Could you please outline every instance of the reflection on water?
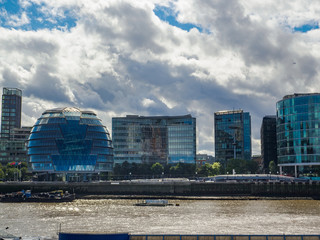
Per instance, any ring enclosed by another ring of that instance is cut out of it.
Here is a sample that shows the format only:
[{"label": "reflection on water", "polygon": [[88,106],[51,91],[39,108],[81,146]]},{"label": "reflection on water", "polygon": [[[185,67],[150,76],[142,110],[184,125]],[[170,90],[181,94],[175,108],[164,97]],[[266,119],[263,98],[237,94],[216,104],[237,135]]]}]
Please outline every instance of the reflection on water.
[{"label": "reflection on water", "polygon": [[290,200],[228,201],[215,200],[211,201],[177,201],[171,200],[172,204],[179,203],[180,206],[154,207],[144,207],[134,206],[135,200],[77,200],[70,203],[0,203],[0,231],[9,226],[10,233],[19,236],[40,236],[55,237],[60,225],[62,231],[88,231],[111,232],[128,232],[134,234],[319,234],[320,218],[320,201],[306,200]]}]

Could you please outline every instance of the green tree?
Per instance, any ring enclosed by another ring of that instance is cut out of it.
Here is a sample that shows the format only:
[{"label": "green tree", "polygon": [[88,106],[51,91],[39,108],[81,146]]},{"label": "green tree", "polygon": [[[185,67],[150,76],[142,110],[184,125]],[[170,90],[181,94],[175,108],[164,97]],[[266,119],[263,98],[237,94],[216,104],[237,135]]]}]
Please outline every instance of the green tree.
[{"label": "green tree", "polygon": [[259,169],[259,166],[257,162],[253,160],[251,160],[247,162],[247,172],[253,174],[257,173]]},{"label": "green tree", "polygon": [[3,180],[5,178],[5,174],[3,170],[0,168],[0,180]]},{"label": "green tree", "polygon": [[155,175],[160,175],[164,172],[164,168],[163,165],[157,162],[158,163],[153,164],[151,167],[151,172]]},{"label": "green tree", "polygon": [[201,166],[198,172],[200,176],[207,176],[212,175],[212,165],[208,163],[205,163],[205,164]]},{"label": "green tree", "polygon": [[276,165],[274,161],[270,161],[269,166],[269,170],[272,174],[276,174],[277,170],[277,169]]},{"label": "green tree", "polygon": [[226,171],[230,173],[228,174],[232,174],[233,173],[233,169],[237,174],[243,174],[247,173],[247,160],[239,159],[229,159],[227,163]]},{"label": "green tree", "polygon": [[212,175],[219,175],[221,172],[221,164],[218,162],[214,162],[212,165]]},{"label": "green tree", "polygon": [[8,168],[7,171],[7,180],[15,181],[19,180],[20,176],[20,171],[16,168]]}]

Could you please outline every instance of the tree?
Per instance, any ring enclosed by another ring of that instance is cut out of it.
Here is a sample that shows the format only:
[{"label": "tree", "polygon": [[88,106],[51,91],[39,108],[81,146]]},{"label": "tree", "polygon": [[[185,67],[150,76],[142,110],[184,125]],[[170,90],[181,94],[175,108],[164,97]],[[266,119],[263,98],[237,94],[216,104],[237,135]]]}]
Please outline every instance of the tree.
[{"label": "tree", "polygon": [[277,170],[276,165],[274,161],[270,161],[269,166],[269,170],[272,174],[276,174]]},{"label": "tree", "polygon": [[208,163],[205,163],[205,164],[201,166],[198,173],[202,176],[207,176],[212,175],[212,169],[213,171],[212,166],[212,165]]},{"label": "tree", "polygon": [[247,160],[241,159],[229,159],[227,163],[226,171],[230,173],[231,174],[233,173],[233,169],[237,174],[242,174],[247,173]]},{"label": "tree", "polygon": [[8,168],[7,171],[7,180],[9,180],[14,181],[19,180],[20,176],[20,171],[16,168]]},{"label": "tree", "polygon": [[218,162],[214,162],[212,165],[212,175],[219,175],[221,171],[221,164]]},{"label": "tree", "polygon": [[5,178],[5,174],[3,170],[1,168],[0,171],[0,180],[4,179]]},{"label": "tree", "polygon": [[153,164],[151,167],[151,172],[155,175],[160,175],[164,172],[164,168],[161,164],[157,162],[158,163]]},{"label": "tree", "polygon": [[252,173],[250,174],[254,174],[258,172],[259,168],[259,166],[257,162],[253,160],[249,160],[251,161],[248,161],[247,166],[247,172]]}]

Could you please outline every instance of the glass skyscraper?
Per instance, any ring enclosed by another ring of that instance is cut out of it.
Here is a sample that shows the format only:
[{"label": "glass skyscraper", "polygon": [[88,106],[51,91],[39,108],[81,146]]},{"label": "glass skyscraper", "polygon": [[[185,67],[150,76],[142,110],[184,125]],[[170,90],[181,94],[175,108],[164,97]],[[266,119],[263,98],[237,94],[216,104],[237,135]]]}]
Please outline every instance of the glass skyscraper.
[{"label": "glass skyscraper", "polygon": [[77,108],[60,108],[45,111],[35,124],[31,131],[28,144],[28,153],[33,172],[39,175],[44,175],[48,178],[53,180],[59,175],[69,181],[79,181],[84,180],[102,172],[110,172],[113,168],[113,149],[111,139],[108,130],[102,125],[101,120],[97,118],[96,114],[90,111],[82,111]]},{"label": "glass skyscraper", "polygon": [[228,159],[238,159],[251,160],[251,118],[249,113],[242,110],[234,110],[232,111],[221,111],[214,113],[215,144],[215,160],[221,162],[225,165]]},{"label": "glass skyscraper", "polygon": [[162,164],[176,164],[180,162],[196,164],[196,119],[190,115],[180,116],[148,116],[128,115],[125,117],[116,117],[112,119],[112,137],[114,148],[114,162],[120,164],[126,161],[129,163],[148,163],[150,164],[158,162]]},{"label": "glass skyscraper", "polygon": [[11,129],[16,128],[21,128],[21,108],[22,96],[22,92],[20,89],[14,88],[3,88],[2,103],[2,108],[1,129],[1,138],[8,139],[10,138],[10,133]]},{"label": "glass skyscraper", "polygon": [[302,172],[307,168],[312,169],[312,166],[320,165],[320,93],[314,93],[310,94],[299,94],[287,95],[281,100],[277,102],[277,140],[278,162],[281,174],[284,168],[288,169],[285,171],[294,169],[295,176],[297,176],[298,172]]}]

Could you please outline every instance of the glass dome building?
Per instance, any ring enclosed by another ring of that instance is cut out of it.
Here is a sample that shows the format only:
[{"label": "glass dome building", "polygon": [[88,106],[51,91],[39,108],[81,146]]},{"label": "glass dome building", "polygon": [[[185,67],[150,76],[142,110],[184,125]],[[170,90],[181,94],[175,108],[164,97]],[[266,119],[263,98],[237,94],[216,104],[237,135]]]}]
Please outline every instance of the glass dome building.
[{"label": "glass dome building", "polygon": [[311,94],[299,94],[287,95],[281,100],[277,102],[277,141],[278,163],[280,169],[280,173],[282,173],[284,167],[286,172],[291,171],[296,176],[300,173],[312,172],[316,167],[320,165],[320,93],[313,93]]},{"label": "glass dome building", "polygon": [[108,172],[112,171],[113,163],[113,151],[112,142],[108,131],[98,118],[94,112],[88,111],[82,111],[77,108],[70,108],[59,108],[45,111],[32,128],[28,143],[28,154],[33,173],[37,174],[39,179],[50,180],[84,181],[86,180],[97,179],[101,172]]}]

